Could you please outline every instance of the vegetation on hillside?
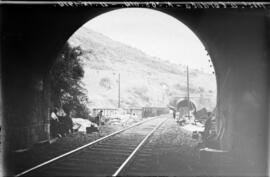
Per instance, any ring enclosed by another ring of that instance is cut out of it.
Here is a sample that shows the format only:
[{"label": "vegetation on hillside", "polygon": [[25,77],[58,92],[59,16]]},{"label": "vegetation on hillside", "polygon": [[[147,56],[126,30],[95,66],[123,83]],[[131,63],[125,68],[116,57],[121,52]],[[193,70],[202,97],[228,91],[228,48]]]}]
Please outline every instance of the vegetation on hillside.
[{"label": "vegetation on hillside", "polygon": [[80,47],[71,47],[67,42],[63,48],[50,71],[49,80],[50,78],[51,92],[51,99],[54,106],[61,108],[65,110],[75,112],[75,115],[82,117],[87,116],[89,112],[87,106],[88,100],[87,95],[87,91],[85,90],[81,81],[84,75],[84,71],[80,57],[82,55],[82,51]]}]

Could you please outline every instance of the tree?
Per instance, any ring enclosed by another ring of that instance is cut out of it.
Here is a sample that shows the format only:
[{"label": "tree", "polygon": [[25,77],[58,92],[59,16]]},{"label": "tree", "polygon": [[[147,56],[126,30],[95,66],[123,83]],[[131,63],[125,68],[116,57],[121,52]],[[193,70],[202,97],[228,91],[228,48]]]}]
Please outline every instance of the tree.
[{"label": "tree", "polygon": [[83,87],[81,80],[84,75],[84,71],[82,66],[82,62],[80,58],[83,52],[80,47],[71,47],[67,42],[63,48],[56,60],[56,61],[50,71],[49,75],[51,86],[51,99],[53,104],[64,109],[68,111],[75,111],[77,115],[76,116],[84,117],[88,115],[89,111],[87,107],[88,99],[86,94],[86,90]]}]

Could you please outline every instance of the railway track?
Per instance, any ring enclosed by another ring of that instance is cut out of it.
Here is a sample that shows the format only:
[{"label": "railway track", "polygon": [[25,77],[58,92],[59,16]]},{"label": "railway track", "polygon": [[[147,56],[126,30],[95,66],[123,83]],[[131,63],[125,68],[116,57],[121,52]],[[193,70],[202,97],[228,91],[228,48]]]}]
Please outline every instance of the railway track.
[{"label": "railway track", "polygon": [[[93,142],[57,157],[34,167],[30,169],[15,175],[16,177],[23,176],[94,176],[98,175],[107,176],[118,176],[130,163],[136,154],[142,147],[143,145],[149,138],[167,119],[165,116],[159,116],[136,124],[132,126],[99,139]],[[151,149],[147,149],[143,151],[151,151]]]}]

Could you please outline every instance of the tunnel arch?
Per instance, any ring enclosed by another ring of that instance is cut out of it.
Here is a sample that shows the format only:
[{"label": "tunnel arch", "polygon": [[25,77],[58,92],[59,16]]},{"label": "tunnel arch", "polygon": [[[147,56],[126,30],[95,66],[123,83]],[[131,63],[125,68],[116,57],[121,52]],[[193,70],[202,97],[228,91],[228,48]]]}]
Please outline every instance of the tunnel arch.
[{"label": "tunnel arch", "polygon": [[[235,130],[235,125],[233,117],[235,112],[230,105],[234,101],[233,94],[229,93],[223,88],[225,84],[228,88],[225,89],[231,90],[235,83],[236,83],[232,77],[236,76],[237,71],[232,71],[231,67],[235,62],[225,57],[219,56],[226,51],[225,50],[231,51],[237,56],[239,54],[229,47],[228,49],[223,50],[224,46],[227,46],[228,42],[224,36],[228,36],[225,30],[227,29],[234,34],[239,36],[243,36],[239,30],[236,31],[227,27],[233,24],[241,29],[245,26],[248,18],[255,20],[257,16],[262,13],[257,11],[254,12],[255,16],[252,16],[253,13],[240,15],[236,10],[231,10],[230,15],[226,16],[225,10],[211,10],[209,14],[203,9],[195,11],[191,10],[183,10],[179,12],[177,9],[156,9],[159,11],[171,16],[187,26],[198,38],[205,47],[212,61],[215,72],[217,85],[217,95],[216,100],[217,109],[219,139],[220,139],[222,148],[229,151],[235,150],[239,143],[237,139],[232,137],[239,130]],[[63,41],[63,43],[80,27],[88,21],[102,14],[113,10],[117,10],[122,8],[114,8],[112,9],[100,9],[98,15],[91,15],[86,18],[75,28],[69,34]],[[221,31],[216,31],[212,35],[213,30],[207,30],[210,28],[217,28]],[[253,34],[253,28],[246,33],[255,37]],[[243,18],[243,22],[236,25],[236,21]],[[231,16],[235,17],[234,22],[230,22]],[[238,44],[243,38],[235,40]],[[224,20],[225,24],[221,24],[222,20]],[[263,22],[260,19],[257,23]],[[228,99],[226,95],[231,95]],[[213,16],[217,14],[217,18]],[[261,34],[264,34],[263,30]],[[227,35],[223,35],[224,32]]]},{"label": "tunnel arch", "polygon": [[[250,166],[261,176],[266,176],[267,158],[268,136],[264,133],[269,129],[267,124],[269,117],[268,98],[269,60],[269,39],[264,36],[269,37],[269,18],[267,10],[255,9],[193,9],[165,8],[158,10],[169,14],[188,26],[201,40],[210,55],[216,71],[218,112],[226,124],[224,136],[221,141],[223,148],[229,151],[239,159],[242,166]],[[14,130],[20,129],[18,132],[33,132],[24,129],[25,125],[32,124],[41,116],[44,121],[48,118],[38,114],[42,109],[41,105],[34,114],[33,111],[42,93],[37,90],[37,85],[51,66],[61,48],[66,41],[82,24],[98,15],[119,8],[91,8],[90,12],[88,8],[55,7],[49,6],[43,7],[14,6],[3,8],[3,13],[10,18],[4,22],[3,34],[6,34],[2,41],[3,51],[3,57],[2,66],[3,72],[4,126],[8,126],[7,139],[14,142]],[[16,139],[25,146],[30,146],[34,143],[38,142],[36,134],[24,141]],[[249,173],[243,172],[241,176]],[[7,113],[12,109],[12,114]],[[6,52],[15,50],[17,52]],[[19,66],[14,68],[13,64]]]},{"label": "tunnel arch", "polygon": [[[167,9],[152,8],[148,7],[150,8],[141,8],[144,9],[151,10],[155,11],[160,12],[173,18],[179,22],[180,24],[184,24],[196,37],[204,47],[208,54],[213,65],[214,71],[216,75],[216,78],[218,78],[215,57],[212,56],[213,51],[210,51],[208,46],[207,39],[201,35],[200,30],[195,27],[194,26],[187,17],[188,15],[187,15],[185,10],[179,13],[181,15],[179,16],[174,14],[178,12],[172,11],[173,12],[165,10]],[[97,10],[97,12],[90,13],[86,13],[83,17],[78,20],[78,23],[74,25],[73,26],[72,30],[67,31],[67,35],[66,33],[63,38],[59,43],[59,47],[58,45],[57,51],[60,51],[62,47],[69,38],[79,29],[88,22],[104,14],[123,9],[134,9],[132,8],[127,8],[124,7],[120,8],[102,8]],[[54,57],[52,57],[52,59],[56,58],[56,57],[59,52],[56,52]],[[188,13],[189,15],[194,12],[192,11]],[[196,14],[200,16],[200,13]]]}]

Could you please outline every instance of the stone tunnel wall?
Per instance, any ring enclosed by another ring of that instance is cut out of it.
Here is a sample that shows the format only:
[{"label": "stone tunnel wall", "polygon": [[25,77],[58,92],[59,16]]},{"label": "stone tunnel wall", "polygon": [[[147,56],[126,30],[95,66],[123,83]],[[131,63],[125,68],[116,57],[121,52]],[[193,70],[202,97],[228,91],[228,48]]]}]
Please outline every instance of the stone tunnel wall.
[{"label": "stone tunnel wall", "polygon": [[[34,75],[29,84],[26,92],[23,87],[18,87],[17,93],[18,95],[14,97],[14,100],[7,100],[12,102],[16,102],[15,105],[11,103],[6,105],[10,106],[5,108],[6,114],[6,117],[8,113],[10,119],[15,119],[12,122],[13,126],[7,127],[6,131],[8,131],[10,137],[6,143],[11,150],[20,150],[29,149],[33,144],[44,142],[49,140],[49,97],[49,90],[48,83],[44,82],[43,78],[35,78]],[[21,94],[25,94],[23,98],[20,97]],[[20,118],[19,120],[18,115]]]},{"label": "stone tunnel wall", "polygon": [[[243,166],[252,166],[261,174],[265,174],[267,166],[267,160],[268,126],[268,100],[267,79],[269,79],[268,70],[269,44],[266,44],[266,25],[263,11],[219,10],[199,10],[193,13],[169,8],[161,10],[185,22],[198,36],[206,47],[214,63],[217,77],[218,99],[218,116],[221,126],[225,131],[221,141],[222,148],[232,152],[238,156]],[[42,81],[61,47],[72,33],[88,20],[103,12],[108,11],[104,9],[72,9],[65,8],[59,9],[52,7],[42,9],[36,8],[19,8],[5,9],[2,14],[8,14],[10,22],[5,21],[4,29],[5,35],[1,42],[3,49],[3,75],[4,119],[4,126],[10,145],[11,149],[25,148],[48,138],[48,114],[49,102],[46,82]],[[17,14],[24,14],[23,17]],[[26,138],[17,138],[21,136]]]},{"label": "stone tunnel wall", "polygon": [[[195,33],[203,43],[211,58],[215,67],[217,82],[217,115],[221,147],[224,150],[229,151],[236,161],[232,166],[236,169],[240,170],[240,175],[250,175],[252,171],[257,176],[263,176],[266,172],[267,164],[268,128],[268,95],[269,63],[269,45],[267,35],[269,32],[269,21],[266,23],[265,16],[267,11],[258,9],[241,10],[237,9],[225,10],[215,9],[202,12],[197,12],[188,17],[177,12],[171,14],[180,20],[184,17],[184,21]],[[194,14],[199,15],[194,18]]]},{"label": "stone tunnel wall", "polygon": [[[239,168],[245,167],[250,169],[245,169],[241,175],[248,175],[252,170],[257,176],[265,173],[267,166],[267,158],[265,158],[268,142],[266,133],[268,129],[267,124],[268,119],[267,115],[268,89],[267,91],[268,66],[267,53],[268,49],[266,41],[266,24],[263,13],[261,14],[255,11],[248,12],[235,12],[221,18],[211,25],[217,25],[215,33],[209,34],[211,30],[201,32],[209,35],[207,41],[212,59],[215,60],[217,77],[218,91],[218,102],[217,104],[218,116],[221,126],[225,131],[221,138],[221,148],[231,152],[237,161],[234,167]],[[209,23],[207,29],[212,28]]]}]

